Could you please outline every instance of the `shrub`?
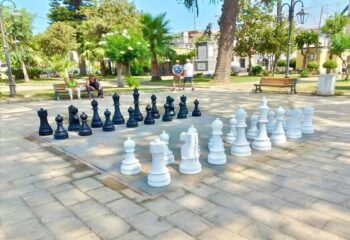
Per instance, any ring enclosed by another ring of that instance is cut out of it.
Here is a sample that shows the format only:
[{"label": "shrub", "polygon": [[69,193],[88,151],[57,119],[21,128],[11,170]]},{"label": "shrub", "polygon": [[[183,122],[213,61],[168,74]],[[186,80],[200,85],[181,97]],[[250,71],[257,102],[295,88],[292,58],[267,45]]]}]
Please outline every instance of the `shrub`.
[{"label": "shrub", "polygon": [[134,63],[130,66],[130,69],[131,75],[136,76],[140,76],[144,74],[144,68],[143,64],[141,64],[136,62]]},{"label": "shrub", "polygon": [[260,65],[255,65],[257,66],[253,66],[252,69],[252,74],[254,75],[258,75],[262,73],[263,69]]},{"label": "shrub", "polygon": [[306,78],[304,77],[309,77],[310,73],[311,72],[307,69],[304,69],[302,72],[301,70],[300,77]]},{"label": "shrub", "polygon": [[128,75],[126,79],[127,81],[127,85],[130,87],[139,87],[140,85],[140,81],[132,76],[130,74],[129,77]]},{"label": "shrub", "polygon": [[270,74],[270,72],[264,69],[262,73],[263,76],[269,76]]},{"label": "shrub", "polygon": [[292,67],[294,70],[296,67],[296,58],[292,58],[291,60],[290,58],[289,67]]},{"label": "shrub", "polygon": [[[28,75],[30,79],[39,78],[40,78],[40,73],[41,75],[44,71],[44,69],[36,67],[28,67],[27,70]],[[20,79],[24,79],[24,76],[22,68],[14,67],[16,68],[12,68],[12,73],[15,77],[16,80]]]},{"label": "shrub", "polygon": [[323,68],[326,68],[327,69],[327,73],[330,73],[332,69],[333,70],[337,68],[337,66],[338,66],[336,61],[334,60],[328,60],[323,64]]},{"label": "shrub", "polygon": [[319,64],[316,62],[310,62],[307,64],[307,68],[312,74],[316,74],[315,73],[318,69],[319,68]]},{"label": "shrub", "polygon": [[285,62],[287,61],[282,59],[277,61],[277,66],[280,67],[285,67],[287,63]]}]

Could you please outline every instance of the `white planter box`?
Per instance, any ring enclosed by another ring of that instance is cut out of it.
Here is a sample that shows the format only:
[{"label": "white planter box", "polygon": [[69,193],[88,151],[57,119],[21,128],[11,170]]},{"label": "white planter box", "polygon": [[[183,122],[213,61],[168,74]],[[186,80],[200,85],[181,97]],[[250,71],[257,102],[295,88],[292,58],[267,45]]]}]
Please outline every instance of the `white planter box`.
[{"label": "white planter box", "polygon": [[317,94],[320,95],[324,95],[328,96],[330,95],[334,95],[336,79],[336,75],[332,74],[322,74],[318,76]]}]

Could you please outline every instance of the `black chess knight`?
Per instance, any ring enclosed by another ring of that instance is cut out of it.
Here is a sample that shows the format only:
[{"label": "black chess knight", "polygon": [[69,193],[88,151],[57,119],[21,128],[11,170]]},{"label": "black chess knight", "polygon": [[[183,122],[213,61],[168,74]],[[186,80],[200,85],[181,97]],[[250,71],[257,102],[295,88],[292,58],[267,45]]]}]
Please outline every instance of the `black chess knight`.
[{"label": "black chess knight", "polygon": [[120,107],[120,96],[116,93],[114,93],[112,97],[113,98],[114,106],[114,114],[112,120],[113,124],[116,125],[124,124],[125,122],[123,115],[121,114]]},{"label": "black chess knight", "polygon": [[131,107],[130,106],[128,110],[129,116],[129,118],[126,124],[127,128],[133,128],[138,127],[138,122],[134,117],[134,109]]},{"label": "black chess knight", "polygon": [[48,122],[47,117],[48,115],[47,110],[45,110],[42,108],[37,112],[40,119],[39,131],[39,135],[41,136],[52,135],[53,133],[53,131],[51,127]]},{"label": "black chess knight", "polygon": [[75,106],[71,105],[68,107],[69,117],[69,122],[68,131],[79,131],[80,127],[80,122],[78,114],[78,110]]}]

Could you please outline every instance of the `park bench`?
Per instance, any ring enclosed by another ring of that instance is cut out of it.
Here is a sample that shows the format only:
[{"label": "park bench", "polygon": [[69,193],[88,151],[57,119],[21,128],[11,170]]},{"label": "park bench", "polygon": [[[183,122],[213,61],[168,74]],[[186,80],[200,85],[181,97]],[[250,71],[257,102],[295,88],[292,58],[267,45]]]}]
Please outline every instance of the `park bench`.
[{"label": "park bench", "polygon": [[[54,91],[56,100],[59,101],[59,95],[64,93],[68,95],[68,93],[66,89],[66,84],[62,83],[64,84],[53,84]],[[84,92],[88,91],[86,89],[86,84],[84,83],[78,83],[78,85],[81,89],[81,92]],[[76,93],[75,89],[74,91],[73,89],[73,93]]]},{"label": "park bench", "polygon": [[257,91],[262,92],[261,86],[274,87],[281,87],[281,88],[285,87],[289,87],[290,89],[290,94],[295,94],[296,92],[296,84],[297,80],[293,78],[281,78],[268,77],[264,78],[261,78],[259,84],[254,84],[255,88],[255,94]]}]

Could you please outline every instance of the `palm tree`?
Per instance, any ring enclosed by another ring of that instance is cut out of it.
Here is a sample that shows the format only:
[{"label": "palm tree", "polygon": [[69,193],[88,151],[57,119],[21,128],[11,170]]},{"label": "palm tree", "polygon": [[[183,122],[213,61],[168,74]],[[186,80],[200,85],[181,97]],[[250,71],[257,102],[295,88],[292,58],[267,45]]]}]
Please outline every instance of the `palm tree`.
[{"label": "palm tree", "polygon": [[166,14],[164,13],[153,17],[152,15],[148,14],[143,15],[142,20],[143,25],[142,30],[144,38],[148,41],[149,45],[149,49],[151,54],[151,69],[152,81],[161,80],[159,68],[159,57],[164,57],[168,55],[168,53],[174,51],[169,48],[172,38],[169,34],[169,26],[168,28],[169,21],[165,19]]}]

